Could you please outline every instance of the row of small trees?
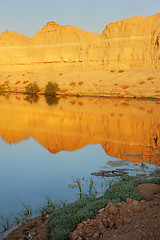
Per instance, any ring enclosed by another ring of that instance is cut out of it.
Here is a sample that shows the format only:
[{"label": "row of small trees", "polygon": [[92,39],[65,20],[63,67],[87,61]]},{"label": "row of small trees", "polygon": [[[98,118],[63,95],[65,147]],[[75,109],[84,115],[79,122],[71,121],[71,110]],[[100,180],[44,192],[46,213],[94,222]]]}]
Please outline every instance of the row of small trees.
[{"label": "row of small trees", "polygon": [[[58,84],[54,82],[49,81],[45,87],[45,95],[51,96],[55,96],[56,92],[60,90]],[[27,84],[27,86],[25,88],[27,94],[32,95],[37,95],[38,92],[40,92],[40,89],[37,83],[38,82],[35,82]]]}]

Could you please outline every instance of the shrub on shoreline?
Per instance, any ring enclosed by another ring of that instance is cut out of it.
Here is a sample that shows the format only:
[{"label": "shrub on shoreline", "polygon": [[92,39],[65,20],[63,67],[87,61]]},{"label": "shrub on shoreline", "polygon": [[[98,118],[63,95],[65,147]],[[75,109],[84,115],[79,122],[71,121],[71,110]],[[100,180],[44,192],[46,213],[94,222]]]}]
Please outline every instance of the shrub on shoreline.
[{"label": "shrub on shoreline", "polygon": [[45,87],[45,95],[51,96],[55,96],[56,92],[60,90],[58,84],[54,82],[49,81]]},{"label": "shrub on shoreline", "polygon": [[26,88],[25,86],[26,94],[31,95],[37,95],[38,92],[40,92],[40,89],[37,83],[38,82],[35,82],[27,84]]}]

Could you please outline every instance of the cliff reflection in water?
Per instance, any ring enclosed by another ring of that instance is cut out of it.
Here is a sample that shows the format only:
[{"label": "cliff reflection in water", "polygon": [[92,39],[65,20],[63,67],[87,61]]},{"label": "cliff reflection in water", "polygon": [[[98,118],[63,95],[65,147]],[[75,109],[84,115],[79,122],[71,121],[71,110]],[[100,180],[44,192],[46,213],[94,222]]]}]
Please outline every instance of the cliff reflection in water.
[{"label": "cliff reflection in water", "polygon": [[24,95],[12,95],[7,99],[1,95],[0,100],[0,136],[9,143],[16,143],[31,136],[52,153],[56,153],[63,150],[72,151],[79,149],[89,144],[95,144],[100,143],[107,154],[113,157],[136,162],[150,162],[153,164],[160,165],[160,120],[159,116],[160,110],[160,102],[156,101],[132,100],[121,99],[87,98],[66,97],[56,100],[55,98],[52,105],[52,99],[49,99],[49,103],[47,104],[44,97],[40,97],[36,103],[26,100]]}]

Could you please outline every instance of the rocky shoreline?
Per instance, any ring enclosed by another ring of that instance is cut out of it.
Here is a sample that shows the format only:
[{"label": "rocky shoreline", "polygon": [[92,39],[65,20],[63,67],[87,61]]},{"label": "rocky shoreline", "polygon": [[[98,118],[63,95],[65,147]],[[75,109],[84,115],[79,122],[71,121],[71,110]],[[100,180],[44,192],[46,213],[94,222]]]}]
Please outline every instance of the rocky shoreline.
[{"label": "rocky shoreline", "polygon": [[[160,220],[160,186],[155,184],[143,184],[136,187],[144,195],[146,200],[138,201],[127,198],[126,202],[116,203],[109,203],[105,208],[101,209],[94,219],[88,219],[78,225],[76,230],[70,234],[70,239],[73,240],[114,240],[122,240],[132,239],[130,240],[140,239],[144,240],[148,239],[152,240],[156,240],[160,238],[160,232],[159,228]],[[37,217],[23,224],[12,231],[4,240],[12,240],[16,239],[23,240],[21,239],[45,240],[46,238],[45,226],[48,220],[48,215],[47,214]]]}]

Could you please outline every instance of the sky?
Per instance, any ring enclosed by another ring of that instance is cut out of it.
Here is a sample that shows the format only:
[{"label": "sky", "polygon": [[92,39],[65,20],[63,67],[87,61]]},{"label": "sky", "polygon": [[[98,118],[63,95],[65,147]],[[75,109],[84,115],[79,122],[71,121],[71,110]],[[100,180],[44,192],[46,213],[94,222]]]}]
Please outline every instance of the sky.
[{"label": "sky", "polygon": [[0,33],[1,33],[7,30],[14,31],[31,37],[43,27],[50,21],[54,21],[62,25],[73,25],[82,29],[86,31],[93,32],[101,33],[105,27],[108,23],[117,21],[126,18],[136,16],[146,16],[155,14],[160,12],[160,0],[131,0],[133,1],[125,0],[59,0],[0,0]]}]

